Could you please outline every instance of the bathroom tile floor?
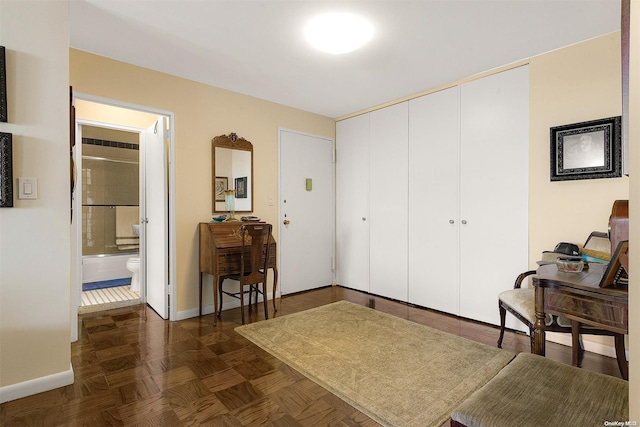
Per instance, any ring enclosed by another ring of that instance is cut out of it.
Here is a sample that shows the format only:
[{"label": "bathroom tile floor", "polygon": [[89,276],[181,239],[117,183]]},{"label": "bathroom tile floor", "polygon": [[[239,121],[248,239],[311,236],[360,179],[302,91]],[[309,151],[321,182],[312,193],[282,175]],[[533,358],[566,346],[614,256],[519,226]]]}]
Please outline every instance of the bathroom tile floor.
[{"label": "bathroom tile floor", "polygon": [[[86,314],[79,316],[79,340],[70,346],[75,379],[74,384],[0,405],[0,425],[7,426],[249,426],[378,426],[376,422],[237,334],[233,329],[240,325],[240,309],[225,310],[215,327],[211,315],[174,322],[163,320],[145,304]],[[494,346],[498,337],[498,328],[376,297],[375,309]],[[340,300],[367,305],[369,295],[338,287],[329,287],[277,299],[278,317]],[[620,377],[615,359],[587,352],[584,362],[585,369]],[[502,347],[515,352],[529,352],[529,338],[524,334],[507,332]],[[548,342],[546,356],[570,365],[571,348]],[[262,310],[256,310],[248,318],[249,322],[263,319]]]}]

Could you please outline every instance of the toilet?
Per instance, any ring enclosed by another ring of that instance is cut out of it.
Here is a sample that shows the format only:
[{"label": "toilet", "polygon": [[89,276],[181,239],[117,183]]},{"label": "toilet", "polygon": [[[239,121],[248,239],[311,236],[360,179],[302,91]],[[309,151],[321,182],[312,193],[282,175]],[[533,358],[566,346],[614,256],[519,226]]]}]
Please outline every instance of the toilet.
[{"label": "toilet", "polygon": [[140,257],[132,257],[127,260],[126,265],[127,270],[131,272],[132,274],[130,290],[134,292],[139,292],[140,290],[139,276],[140,264]]}]

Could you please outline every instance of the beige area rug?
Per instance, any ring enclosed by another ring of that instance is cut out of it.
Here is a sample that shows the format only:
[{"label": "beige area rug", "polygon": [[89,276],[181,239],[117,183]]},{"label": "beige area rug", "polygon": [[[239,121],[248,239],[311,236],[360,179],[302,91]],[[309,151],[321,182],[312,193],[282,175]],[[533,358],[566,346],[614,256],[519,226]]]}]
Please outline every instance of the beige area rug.
[{"label": "beige area rug", "polygon": [[478,343],[345,301],[332,304],[285,316],[238,327],[237,332],[383,425],[392,426],[439,426],[449,418],[452,411],[468,396],[496,375],[515,355],[510,352]]}]

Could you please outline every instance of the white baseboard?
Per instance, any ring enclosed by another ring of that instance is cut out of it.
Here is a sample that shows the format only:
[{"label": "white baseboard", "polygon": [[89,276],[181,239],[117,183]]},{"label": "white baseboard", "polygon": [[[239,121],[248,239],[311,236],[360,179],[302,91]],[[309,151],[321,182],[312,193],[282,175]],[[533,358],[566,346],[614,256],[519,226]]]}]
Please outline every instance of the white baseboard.
[{"label": "white baseboard", "polygon": [[[587,340],[583,338],[583,343],[585,350],[591,352],[614,358],[616,358],[615,344],[609,345],[604,343],[600,343]],[[546,340],[571,347],[572,343],[571,334],[561,333],[552,333],[548,332],[546,335]],[[611,338],[612,342],[613,338]]]},{"label": "white baseboard", "polygon": [[[177,312],[177,320],[182,320],[199,316],[199,307],[198,308],[186,310]],[[240,301],[235,299],[229,301],[223,302],[222,311],[226,310],[240,307]],[[214,312],[214,308],[213,303],[209,305],[203,306],[202,311],[202,315],[213,314]],[[260,304],[263,298],[260,296],[258,300]],[[269,301],[272,298],[268,298]],[[270,313],[272,308],[270,307]]]},{"label": "white baseboard", "polygon": [[3,387],[0,387],[0,404],[25,397],[73,384],[74,380],[74,375],[72,366],[70,365],[69,370],[46,376]]}]

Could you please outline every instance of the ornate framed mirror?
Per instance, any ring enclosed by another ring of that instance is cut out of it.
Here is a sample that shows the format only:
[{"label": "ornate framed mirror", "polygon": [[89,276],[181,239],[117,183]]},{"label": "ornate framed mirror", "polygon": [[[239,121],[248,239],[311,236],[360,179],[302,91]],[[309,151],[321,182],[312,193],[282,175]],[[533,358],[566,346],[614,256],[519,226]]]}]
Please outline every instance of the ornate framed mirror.
[{"label": "ornate framed mirror", "polygon": [[253,147],[252,143],[234,133],[214,137],[212,141],[212,163],[213,167],[212,184],[213,192],[212,196],[214,213],[228,212],[225,202],[225,191],[235,190],[235,212],[253,212]]}]

